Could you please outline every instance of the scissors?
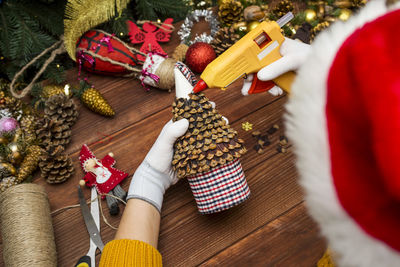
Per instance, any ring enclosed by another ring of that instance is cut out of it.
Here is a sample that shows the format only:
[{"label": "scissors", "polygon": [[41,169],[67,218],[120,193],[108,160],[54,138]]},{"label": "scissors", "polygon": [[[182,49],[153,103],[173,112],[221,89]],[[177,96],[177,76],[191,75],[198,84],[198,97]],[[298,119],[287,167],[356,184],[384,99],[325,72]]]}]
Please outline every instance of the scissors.
[{"label": "scissors", "polygon": [[89,250],[86,255],[81,257],[78,261],[75,267],[95,267],[95,256],[97,248],[102,252],[104,247],[104,245],[101,239],[100,231],[100,227],[99,205],[98,201],[96,188],[92,186],[91,193],[91,206],[90,211],[87,204],[80,186],[78,186],[78,191],[79,199],[81,210],[90,238],[90,245]]}]

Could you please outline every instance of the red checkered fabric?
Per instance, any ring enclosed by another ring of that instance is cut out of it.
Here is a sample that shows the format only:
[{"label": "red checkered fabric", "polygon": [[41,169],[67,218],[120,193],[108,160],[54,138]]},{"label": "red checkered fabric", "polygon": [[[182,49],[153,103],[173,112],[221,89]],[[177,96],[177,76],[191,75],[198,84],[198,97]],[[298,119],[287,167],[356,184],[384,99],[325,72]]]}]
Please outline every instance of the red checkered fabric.
[{"label": "red checkered fabric", "polygon": [[240,161],[237,159],[222,166],[215,168],[208,172],[202,173],[188,178],[189,183],[197,204],[199,212],[203,214],[207,214],[214,213],[231,208],[246,200],[250,196],[250,191],[246,181]]}]

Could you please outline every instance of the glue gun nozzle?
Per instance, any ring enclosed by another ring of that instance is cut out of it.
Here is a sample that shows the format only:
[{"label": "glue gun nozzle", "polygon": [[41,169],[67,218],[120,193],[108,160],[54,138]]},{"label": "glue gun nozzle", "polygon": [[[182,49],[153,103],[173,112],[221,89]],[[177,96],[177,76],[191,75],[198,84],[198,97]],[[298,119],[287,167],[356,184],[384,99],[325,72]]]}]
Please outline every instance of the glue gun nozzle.
[{"label": "glue gun nozzle", "polygon": [[208,88],[208,86],[203,80],[199,80],[199,82],[194,86],[196,87],[194,87],[192,92],[194,93],[198,93]]}]

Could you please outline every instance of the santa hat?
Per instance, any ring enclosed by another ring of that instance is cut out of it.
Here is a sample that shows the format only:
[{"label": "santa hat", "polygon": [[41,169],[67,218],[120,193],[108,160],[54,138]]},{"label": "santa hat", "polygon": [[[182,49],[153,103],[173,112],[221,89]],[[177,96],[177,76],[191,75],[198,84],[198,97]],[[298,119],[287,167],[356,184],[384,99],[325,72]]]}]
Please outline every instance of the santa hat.
[{"label": "santa hat", "polygon": [[79,159],[81,164],[82,169],[85,170],[85,162],[89,159],[95,158],[95,156],[94,155],[86,144],[83,144],[79,155]]},{"label": "santa hat", "polygon": [[[197,204],[198,210],[201,214],[207,214],[219,212],[228,209],[237,205],[248,199],[250,192],[239,158],[234,158],[233,160],[229,161],[222,165],[218,165],[211,169],[211,170],[187,177],[188,181]],[[193,87],[197,82],[196,77],[188,67],[179,61],[175,66],[176,98],[188,98],[193,89]]]},{"label": "santa hat", "polygon": [[292,88],[292,93],[287,104],[286,127],[288,136],[294,144],[301,184],[305,188],[307,205],[311,214],[320,225],[322,233],[327,237],[330,246],[337,255],[337,263],[342,266],[400,266],[400,62],[399,34],[400,18],[400,10],[393,7],[389,8],[384,1],[376,0],[369,2],[363,10],[346,22],[338,22],[317,38],[312,45],[312,52],[304,65],[299,71]]}]

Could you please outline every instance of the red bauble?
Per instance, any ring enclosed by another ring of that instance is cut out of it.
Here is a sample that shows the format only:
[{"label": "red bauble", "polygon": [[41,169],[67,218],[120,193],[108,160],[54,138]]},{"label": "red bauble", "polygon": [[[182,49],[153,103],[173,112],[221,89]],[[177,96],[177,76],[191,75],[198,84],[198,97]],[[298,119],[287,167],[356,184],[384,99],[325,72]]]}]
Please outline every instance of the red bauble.
[{"label": "red bauble", "polygon": [[193,44],[192,44],[187,51],[186,56],[186,63],[191,70],[195,72],[200,73],[206,68],[206,66],[216,58],[216,54],[214,50],[210,44],[202,42],[198,42]]}]

